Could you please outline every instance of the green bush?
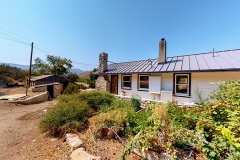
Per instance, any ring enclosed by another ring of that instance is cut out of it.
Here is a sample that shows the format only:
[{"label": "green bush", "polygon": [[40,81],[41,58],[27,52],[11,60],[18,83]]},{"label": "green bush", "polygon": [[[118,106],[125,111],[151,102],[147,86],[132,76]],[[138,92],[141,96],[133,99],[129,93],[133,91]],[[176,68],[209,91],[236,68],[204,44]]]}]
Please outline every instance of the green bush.
[{"label": "green bush", "polygon": [[87,92],[81,92],[78,97],[80,101],[84,101],[85,102],[92,108],[97,111],[100,109],[100,106],[105,105],[109,105],[114,101],[115,97],[111,94],[107,92],[90,91],[89,92],[85,91]]},{"label": "green bush", "polygon": [[42,132],[47,131],[51,135],[56,136],[60,136],[64,133],[71,130],[75,130],[77,131],[85,127],[86,119],[87,121],[86,117],[94,111],[87,104],[83,102],[79,102],[79,100],[75,98],[77,95],[72,96],[68,95],[63,95],[58,98],[59,102],[57,103],[55,107],[51,108],[40,122],[40,129]]},{"label": "green bush", "polygon": [[141,102],[140,97],[135,97],[137,96],[131,98],[131,102],[132,106],[135,110],[136,111],[142,108],[139,107],[141,106]]},{"label": "green bush", "polygon": [[79,89],[86,89],[86,87],[81,84],[80,85],[74,84],[69,85],[64,91],[63,94],[73,94],[78,93]]}]

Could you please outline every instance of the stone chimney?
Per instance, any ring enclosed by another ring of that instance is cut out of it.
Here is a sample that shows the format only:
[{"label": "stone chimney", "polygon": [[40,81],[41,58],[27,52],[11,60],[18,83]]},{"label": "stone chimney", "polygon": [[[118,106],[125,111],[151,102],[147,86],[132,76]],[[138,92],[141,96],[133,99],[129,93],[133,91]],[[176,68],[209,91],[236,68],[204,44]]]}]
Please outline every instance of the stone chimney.
[{"label": "stone chimney", "polygon": [[159,43],[159,52],[158,63],[166,63],[166,43],[167,43],[165,39],[163,37]]},{"label": "stone chimney", "polygon": [[104,53],[100,53],[99,56],[99,66],[98,71],[100,74],[107,70],[108,58],[108,54],[103,52]]}]

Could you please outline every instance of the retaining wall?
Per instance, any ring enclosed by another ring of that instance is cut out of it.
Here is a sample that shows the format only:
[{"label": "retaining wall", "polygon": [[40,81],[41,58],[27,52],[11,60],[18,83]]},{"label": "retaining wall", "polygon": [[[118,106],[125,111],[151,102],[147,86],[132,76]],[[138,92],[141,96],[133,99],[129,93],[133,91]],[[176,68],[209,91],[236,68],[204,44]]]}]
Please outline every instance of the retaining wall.
[{"label": "retaining wall", "polygon": [[48,92],[43,92],[43,93],[30,97],[26,99],[22,100],[13,101],[13,103],[23,104],[25,105],[38,103],[42,102],[47,101],[49,96]]}]

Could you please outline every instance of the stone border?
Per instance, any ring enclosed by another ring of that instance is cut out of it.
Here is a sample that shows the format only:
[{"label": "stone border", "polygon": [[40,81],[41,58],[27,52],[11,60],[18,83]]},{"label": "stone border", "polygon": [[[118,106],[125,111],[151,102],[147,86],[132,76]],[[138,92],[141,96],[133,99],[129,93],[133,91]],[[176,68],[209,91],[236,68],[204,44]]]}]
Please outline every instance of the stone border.
[{"label": "stone border", "polygon": [[[140,107],[143,108],[147,108],[149,104],[158,103],[159,104],[163,103],[167,103],[167,102],[156,100],[142,99],[140,99],[141,104]],[[126,96],[116,95],[114,96],[118,99],[131,100],[132,97]]]}]

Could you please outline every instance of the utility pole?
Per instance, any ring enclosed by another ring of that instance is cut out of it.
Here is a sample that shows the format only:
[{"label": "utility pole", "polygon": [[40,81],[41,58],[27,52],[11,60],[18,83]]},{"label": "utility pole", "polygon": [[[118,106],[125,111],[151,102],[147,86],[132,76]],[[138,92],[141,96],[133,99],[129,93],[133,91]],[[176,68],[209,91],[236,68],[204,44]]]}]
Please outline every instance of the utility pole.
[{"label": "utility pole", "polygon": [[27,82],[26,91],[26,95],[27,97],[28,88],[30,85],[31,74],[32,62],[33,46],[33,42],[32,41],[31,48],[31,52],[30,61],[29,74],[29,78]]}]

